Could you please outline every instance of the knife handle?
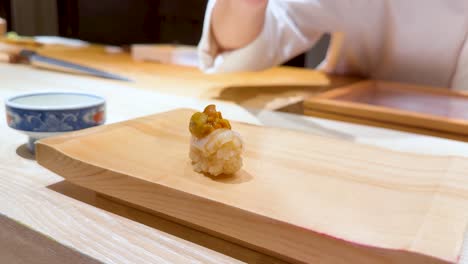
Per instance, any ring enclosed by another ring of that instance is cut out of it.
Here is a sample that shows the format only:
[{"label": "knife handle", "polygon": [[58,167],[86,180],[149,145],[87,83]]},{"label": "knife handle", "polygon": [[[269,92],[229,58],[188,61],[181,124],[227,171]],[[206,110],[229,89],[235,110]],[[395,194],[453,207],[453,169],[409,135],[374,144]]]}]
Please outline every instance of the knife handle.
[{"label": "knife handle", "polygon": [[21,60],[19,58],[14,55],[6,53],[1,53],[0,51],[0,63],[17,63]]},{"label": "knife handle", "polygon": [[3,43],[0,43],[0,62],[7,63],[18,63],[21,61],[21,57],[19,55],[21,48],[11,45]]}]

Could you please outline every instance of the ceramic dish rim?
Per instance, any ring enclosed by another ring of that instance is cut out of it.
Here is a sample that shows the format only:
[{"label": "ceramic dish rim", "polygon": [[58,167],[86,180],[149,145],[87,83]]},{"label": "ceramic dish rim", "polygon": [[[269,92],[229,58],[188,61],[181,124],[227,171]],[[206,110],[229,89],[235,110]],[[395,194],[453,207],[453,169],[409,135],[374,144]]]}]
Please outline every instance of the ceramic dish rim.
[{"label": "ceramic dish rim", "polygon": [[[105,98],[95,94],[87,93],[83,92],[61,91],[38,91],[36,92],[31,92],[20,94],[15,95],[10,97],[5,100],[5,105],[10,108],[22,110],[43,111],[60,111],[82,109],[96,107],[100,106],[105,104],[106,102]],[[41,95],[76,95],[80,96],[91,97],[98,100],[97,102],[90,103],[76,104],[72,104],[64,106],[30,106],[13,102],[16,99],[24,97],[40,96]]]}]

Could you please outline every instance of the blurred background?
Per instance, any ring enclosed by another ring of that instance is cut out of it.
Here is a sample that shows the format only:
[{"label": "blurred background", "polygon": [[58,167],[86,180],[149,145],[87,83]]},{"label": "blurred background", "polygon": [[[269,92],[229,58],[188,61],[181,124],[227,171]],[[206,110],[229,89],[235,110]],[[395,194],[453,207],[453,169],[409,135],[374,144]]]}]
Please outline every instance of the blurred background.
[{"label": "blurred background", "polygon": [[[124,45],[138,43],[165,43],[191,45],[197,45],[201,35],[205,8],[208,1],[204,0],[72,0],[0,0],[0,16],[8,21],[8,31],[13,31],[21,35],[30,36],[47,35],[71,38],[109,45]],[[322,61],[329,43],[329,36],[325,35],[311,50],[292,59],[284,65],[313,68]]]}]

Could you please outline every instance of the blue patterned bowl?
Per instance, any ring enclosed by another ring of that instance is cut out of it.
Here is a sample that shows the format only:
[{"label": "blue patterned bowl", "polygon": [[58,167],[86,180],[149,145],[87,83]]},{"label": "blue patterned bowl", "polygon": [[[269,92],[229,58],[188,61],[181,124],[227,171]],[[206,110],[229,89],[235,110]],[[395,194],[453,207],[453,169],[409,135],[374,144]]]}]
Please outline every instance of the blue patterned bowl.
[{"label": "blue patterned bowl", "polygon": [[101,97],[91,94],[67,92],[40,92],[18,95],[10,98],[6,100],[6,108],[7,122],[10,127],[28,135],[29,139],[28,147],[34,153],[34,142],[39,139],[57,135],[66,132],[83,129],[103,124],[105,121],[105,100]]}]

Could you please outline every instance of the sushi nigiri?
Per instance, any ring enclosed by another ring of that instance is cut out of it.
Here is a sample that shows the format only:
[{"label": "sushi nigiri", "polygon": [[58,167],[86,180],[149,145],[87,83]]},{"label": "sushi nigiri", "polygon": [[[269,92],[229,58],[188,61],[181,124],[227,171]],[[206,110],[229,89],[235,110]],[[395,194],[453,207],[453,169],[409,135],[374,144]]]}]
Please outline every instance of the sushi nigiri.
[{"label": "sushi nigiri", "polygon": [[223,118],[220,112],[216,111],[216,105],[208,105],[203,112],[198,112],[192,115],[189,126],[191,134],[190,151],[189,156],[192,161],[193,168],[196,172],[208,174],[212,176],[217,176],[223,174],[227,175],[236,173],[242,166],[242,159],[241,155],[243,151],[243,143],[239,134],[231,129],[229,121]]}]

